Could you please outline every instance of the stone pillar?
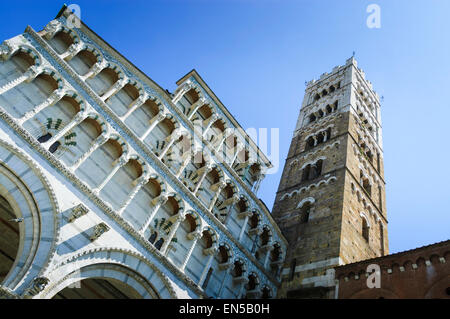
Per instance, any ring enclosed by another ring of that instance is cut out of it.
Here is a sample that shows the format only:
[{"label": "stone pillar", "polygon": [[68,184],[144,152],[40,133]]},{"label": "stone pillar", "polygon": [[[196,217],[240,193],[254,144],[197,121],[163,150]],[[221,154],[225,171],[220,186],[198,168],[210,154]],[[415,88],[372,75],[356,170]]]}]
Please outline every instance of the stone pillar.
[{"label": "stone pillar", "polygon": [[103,181],[100,185],[96,187],[93,191],[95,194],[99,194],[103,188],[108,182],[115,174],[118,170],[128,162],[128,158],[125,154],[113,162],[113,166],[114,165],[112,170]]},{"label": "stone pillar", "polygon": [[109,140],[109,136],[106,134],[102,134],[96,138],[88,150],[69,168],[73,171],[74,171],[90,156],[93,152],[104,144]]},{"label": "stone pillar", "polygon": [[205,249],[208,251],[205,253],[209,254],[209,257],[200,277],[198,284],[200,287],[205,279],[205,278],[213,260],[218,248],[216,247],[218,246],[213,246],[208,249]]},{"label": "stone pillar", "polygon": [[101,98],[104,102],[111,97],[121,90],[128,82],[128,80],[126,79],[120,79],[114,83],[101,97]]},{"label": "stone pillar", "polygon": [[264,268],[267,268],[267,266],[270,256],[271,252],[273,249],[273,247],[269,247],[271,248],[267,249],[267,251],[264,262]]},{"label": "stone pillar", "polygon": [[223,289],[225,285],[225,283],[228,278],[228,276],[230,272],[230,265],[232,264],[227,264],[225,273],[220,286],[217,296],[218,299],[220,299],[222,295]]},{"label": "stone pillar", "polygon": [[174,224],[173,224],[165,242],[164,243],[161,249],[161,254],[167,256],[168,250],[168,248],[181,223],[184,220],[185,216],[180,214],[177,214],[175,218],[175,220]]},{"label": "stone pillar", "polygon": [[181,130],[177,129],[173,131],[171,135],[168,136],[166,140],[167,142],[166,146],[164,148],[158,158],[161,159],[163,158],[173,144],[175,142],[181,137],[183,133]]},{"label": "stone pillar", "polygon": [[233,164],[236,160],[239,154],[245,147],[242,143],[238,143],[236,147],[236,152],[233,157],[230,163],[231,166],[233,166]]},{"label": "stone pillar", "polygon": [[224,182],[219,182],[218,185],[217,190],[212,200],[211,199],[210,207],[209,205],[208,210],[212,210],[222,190],[226,185],[226,183]]},{"label": "stone pillar", "polygon": [[190,152],[186,152],[187,155],[184,155],[183,158],[183,162],[180,167],[177,173],[176,172],[176,177],[178,178],[180,177],[184,170],[190,162],[191,160],[190,156]]},{"label": "stone pillar", "polygon": [[196,196],[197,194],[197,193],[206,176],[209,172],[211,168],[211,167],[208,166],[206,165],[204,166],[198,170],[197,171],[197,172],[203,169],[203,173],[202,171],[201,176],[193,192]]},{"label": "stone pillar", "polygon": [[78,112],[74,118],[64,127],[59,131],[48,141],[42,144],[43,147],[47,149],[49,147],[63,136],[70,130],[79,124],[86,119],[88,113],[84,112]]},{"label": "stone pillar", "polygon": [[75,57],[83,48],[83,44],[80,42],[76,42],[69,46],[69,47],[65,52],[61,54],[61,58],[67,61],[69,61]]},{"label": "stone pillar", "polygon": [[187,115],[189,120],[193,119],[192,118],[198,110],[201,107],[208,102],[207,101],[204,97],[202,97],[192,105],[188,111]]},{"label": "stone pillar", "polygon": [[172,101],[174,104],[178,103],[181,98],[191,89],[194,87],[192,83],[190,82],[188,82],[184,84],[183,88],[179,90],[179,91],[172,100]]},{"label": "stone pillar", "polygon": [[118,211],[118,214],[121,214],[131,202],[143,186],[148,183],[150,177],[149,174],[142,174],[140,177],[133,182],[135,185],[130,194],[127,198],[126,200],[121,206]]},{"label": "stone pillar", "polygon": [[105,68],[106,68],[108,64],[106,60],[102,60],[102,61],[95,63],[90,69],[82,78],[85,80],[89,78],[95,77],[97,75]]},{"label": "stone pillar", "polygon": [[189,250],[181,267],[180,266],[180,270],[184,272],[184,270],[189,260],[196,245],[199,238],[201,238],[202,234],[200,232],[194,231],[196,232],[190,233],[188,235],[189,239],[192,239],[193,241],[193,242]]},{"label": "stone pillar", "polygon": [[251,211],[246,211],[238,215],[238,217],[242,214],[245,216],[244,222],[241,228],[241,230],[238,239],[239,243],[241,241],[247,227],[249,218],[251,217],[252,213]]},{"label": "stone pillar", "polygon": [[119,118],[123,121],[125,121],[135,110],[141,106],[147,101],[148,97],[147,93],[142,95],[140,95],[136,100],[131,103],[127,112],[121,117]]},{"label": "stone pillar", "polygon": [[58,89],[54,91],[53,91],[49,97],[43,102],[24,114],[19,120],[18,118],[18,123],[22,125],[25,122],[44,109],[49,106],[51,106],[55,104],[61,100],[61,99],[65,94],[65,90],[63,89]]},{"label": "stone pillar", "polygon": [[160,112],[150,120],[150,125],[148,129],[146,131],[140,138],[141,141],[144,141],[145,139],[157,125],[161,122],[166,118],[166,114]]},{"label": "stone pillar", "polygon": [[207,133],[207,132],[214,123],[215,122],[216,122],[219,117],[220,116],[216,113],[215,113],[211,115],[209,119],[207,119],[208,123],[203,133],[203,137],[205,137]]},{"label": "stone pillar", "polygon": [[0,95],[10,90],[24,82],[29,83],[35,79],[42,71],[42,69],[33,65],[33,66],[29,67],[27,71],[25,73],[13,80],[0,87]]},{"label": "stone pillar", "polygon": [[165,193],[161,194],[157,197],[152,200],[152,205],[154,205],[154,207],[151,212],[149,216],[143,226],[140,231],[142,235],[149,226],[160,207],[166,203],[168,199],[168,197]]}]

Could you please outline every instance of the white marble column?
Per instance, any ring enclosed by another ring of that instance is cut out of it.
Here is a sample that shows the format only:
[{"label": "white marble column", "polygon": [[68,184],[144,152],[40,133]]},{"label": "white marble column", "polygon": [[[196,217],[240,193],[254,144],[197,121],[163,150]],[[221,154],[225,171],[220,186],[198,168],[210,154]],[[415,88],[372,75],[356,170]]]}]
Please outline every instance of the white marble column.
[{"label": "white marble column", "polygon": [[264,265],[264,268],[267,268],[268,260],[269,262],[270,255],[273,249],[273,246],[271,246],[271,247],[267,249],[267,251],[263,265]]},{"label": "white marble column", "polygon": [[201,176],[193,192],[196,195],[204,180],[209,172],[210,172],[211,168],[209,165],[205,165],[197,170],[198,171],[196,172],[201,174]]},{"label": "white marble column", "polygon": [[142,95],[141,95],[129,105],[128,110],[124,115],[119,118],[123,121],[124,121],[138,108],[142,106],[148,99],[148,95],[146,94]]},{"label": "white marble column", "polygon": [[199,239],[202,237],[202,233],[196,231],[192,233],[190,233],[188,234],[188,238],[192,240],[192,244],[189,250],[181,267],[180,266],[180,270],[184,272],[184,270],[188,262],[197,243],[198,239]]},{"label": "white marble column", "polygon": [[[208,210],[212,210],[220,194],[223,189],[224,187],[225,189],[226,183],[224,182],[218,182],[217,190],[208,208]],[[214,187],[214,185],[210,186],[213,187]]]},{"label": "white marble column", "polygon": [[188,111],[187,116],[189,120],[191,120],[200,107],[201,107],[208,102],[207,101],[204,97],[202,97],[192,105]]},{"label": "white marble column", "polygon": [[168,197],[164,192],[157,197],[152,200],[153,210],[152,208],[151,212],[146,221],[140,231],[143,235],[145,231],[149,226],[156,214],[160,207],[166,203],[168,199]]},{"label": "white marble column", "polygon": [[109,136],[106,134],[102,134],[96,138],[92,143],[90,147],[84,154],[80,156],[76,162],[69,168],[73,171],[74,171],[95,151],[109,140]]},{"label": "white marble column", "polygon": [[231,264],[228,264],[223,278],[219,289],[218,291],[217,298],[220,299],[222,297],[223,289],[225,285],[226,281],[228,278],[230,271],[231,267]]},{"label": "white marble column", "polygon": [[166,118],[166,114],[160,112],[152,118],[149,122],[150,122],[150,126],[149,127],[146,131],[140,138],[141,141],[144,141],[145,139],[157,125],[161,122]]},{"label": "white marble column", "polygon": [[185,218],[185,216],[181,214],[177,214],[174,218],[175,219],[173,224],[167,237],[166,240],[160,250],[163,255],[167,256],[168,250],[168,248],[180,225],[181,223]]},{"label": "white marble column", "polygon": [[102,182],[99,186],[92,190],[95,194],[99,194],[103,188],[110,180],[116,173],[121,167],[127,164],[129,160],[128,156],[125,154],[113,162],[113,168],[112,170]]},{"label": "white marble column", "polygon": [[65,94],[65,90],[63,89],[56,89],[56,90],[51,93],[51,94],[45,101],[40,104],[36,106],[31,110],[25,113],[22,117],[18,119],[18,123],[22,125],[25,122],[46,108],[55,104],[61,100],[61,99]]},{"label": "white marble column", "polygon": [[187,166],[191,161],[191,156],[190,152],[186,152],[184,156],[183,157],[183,161],[179,169],[176,174],[176,177],[179,178]]},{"label": "white marble column", "polygon": [[[203,137],[205,137],[206,136],[208,131],[214,123],[218,120],[219,116],[217,113],[215,113],[211,115],[209,119],[205,120],[207,123],[206,127],[203,132]],[[204,122],[203,125],[205,124]]]},{"label": "white marble column", "polygon": [[120,79],[113,84],[101,97],[102,100],[105,101],[114,95],[118,92],[128,83],[128,79],[123,78],[125,79]]},{"label": "white marble column", "polygon": [[173,103],[175,104],[179,102],[179,101],[188,91],[194,87],[192,83],[188,82],[190,83],[185,83],[181,89],[178,92],[172,100]]},{"label": "white marble column", "polygon": [[199,280],[198,282],[198,286],[200,286],[203,284],[203,280],[204,281],[208,271],[214,258],[216,253],[217,253],[218,247],[213,245],[213,246],[209,248],[204,250],[205,255],[209,255],[209,257],[206,263]]},{"label": "white marble column", "polygon": [[69,47],[65,52],[61,54],[61,58],[67,61],[69,61],[75,57],[83,48],[84,44],[80,42],[76,42],[78,43],[74,43],[71,45]]},{"label": "white marble column", "polygon": [[253,215],[252,211],[246,211],[238,215],[238,218],[242,216],[245,216],[243,225],[242,225],[240,233],[238,239],[238,241],[241,241],[247,227],[249,218]]},{"label": "white marble column", "polygon": [[108,64],[106,60],[102,60],[102,61],[95,63],[90,69],[82,78],[85,80],[89,78],[92,78],[99,74],[103,69],[107,67]]},{"label": "white marble column", "polygon": [[140,177],[133,182],[134,186],[131,192],[128,196],[124,203],[121,206],[118,211],[118,214],[120,214],[124,211],[134,198],[142,187],[147,184],[150,178],[149,174],[142,174]]},{"label": "white marble column", "polygon": [[54,135],[51,139],[41,145],[47,149],[54,143],[57,141],[73,128],[85,120],[88,114],[85,112],[78,112],[75,116],[70,122]]},{"label": "white marble column", "polygon": [[33,65],[33,66],[29,67],[25,73],[13,80],[0,87],[0,95],[10,90],[24,82],[29,83],[35,79],[42,71],[42,69]]},{"label": "white marble column", "polygon": [[162,159],[166,154],[172,145],[185,133],[178,129],[175,129],[172,133],[172,134],[167,137],[166,140],[167,144],[165,146],[162,150],[160,155],[157,157],[160,159]]}]

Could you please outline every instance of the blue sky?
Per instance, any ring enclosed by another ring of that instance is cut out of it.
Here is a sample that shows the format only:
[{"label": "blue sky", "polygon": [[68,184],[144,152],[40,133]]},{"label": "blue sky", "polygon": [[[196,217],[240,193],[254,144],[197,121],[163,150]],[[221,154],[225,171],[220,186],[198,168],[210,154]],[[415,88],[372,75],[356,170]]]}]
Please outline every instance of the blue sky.
[{"label": "blue sky", "polygon": [[[358,62],[380,96],[384,96],[382,115],[390,249],[391,253],[450,239],[449,186],[449,133],[450,103],[448,93],[450,89],[450,42],[447,37],[450,32],[450,1],[442,0],[415,1],[313,0],[306,1],[244,0],[88,1],[75,0],[81,8],[81,19],[92,29],[164,88],[174,91],[176,81],[193,68],[197,70],[243,127],[280,128],[280,168],[277,174],[269,175],[262,184],[259,195],[271,210],[305,88],[304,83],[329,71],[336,65],[343,65],[355,50]],[[27,24],[39,31],[56,16],[64,1],[0,1],[0,40],[6,39],[23,32]],[[366,7],[373,2],[381,7],[381,29],[368,29]]]}]

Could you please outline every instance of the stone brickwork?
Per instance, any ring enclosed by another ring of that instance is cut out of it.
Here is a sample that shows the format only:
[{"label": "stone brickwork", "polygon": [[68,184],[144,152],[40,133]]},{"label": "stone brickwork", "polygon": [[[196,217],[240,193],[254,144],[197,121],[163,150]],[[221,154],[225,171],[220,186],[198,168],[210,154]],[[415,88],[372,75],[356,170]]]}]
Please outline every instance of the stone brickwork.
[{"label": "stone brickwork", "polygon": [[288,154],[272,212],[275,219],[289,243],[287,255],[282,274],[282,283],[278,296],[282,298],[334,298],[334,266],[383,255],[388,253],[387,227],[383,170],[380,111],[379,99],[352,57],[342,66],[335,67],[332,72],[323,74],[319,80],[308,83],[296,127]]},{"label": "stone brickwork", "polygon": [[[450,253],[450,241],[442,242],[386,256],[366,260],[337,267],[335,272],[338,288],[338,299],[345,299],[450,299],[450,267],[449,263]],[[376,282],[374,271],[367,268],[372,265],[378,265],[380,272],[378,281],[379,287],[374,286]],[[367,285],[368,280],[372,288]]]}]

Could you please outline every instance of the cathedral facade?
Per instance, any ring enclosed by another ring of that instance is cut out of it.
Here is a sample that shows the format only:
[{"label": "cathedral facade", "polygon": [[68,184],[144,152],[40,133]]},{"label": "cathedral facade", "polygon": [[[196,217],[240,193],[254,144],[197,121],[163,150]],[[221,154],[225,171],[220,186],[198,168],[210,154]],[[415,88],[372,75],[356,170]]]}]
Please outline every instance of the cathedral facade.
[{"label": "cathedral facade", "polygon": [[42,31],[36,32],[29,25],[24,33],[3,42],[0,49],[0,298],[276,298],[288,243],[265,206],[255,194],[270,163],[194,69],[178,81],[176,92],[170,93],[160,87],[80,21],[65,7]]}]

